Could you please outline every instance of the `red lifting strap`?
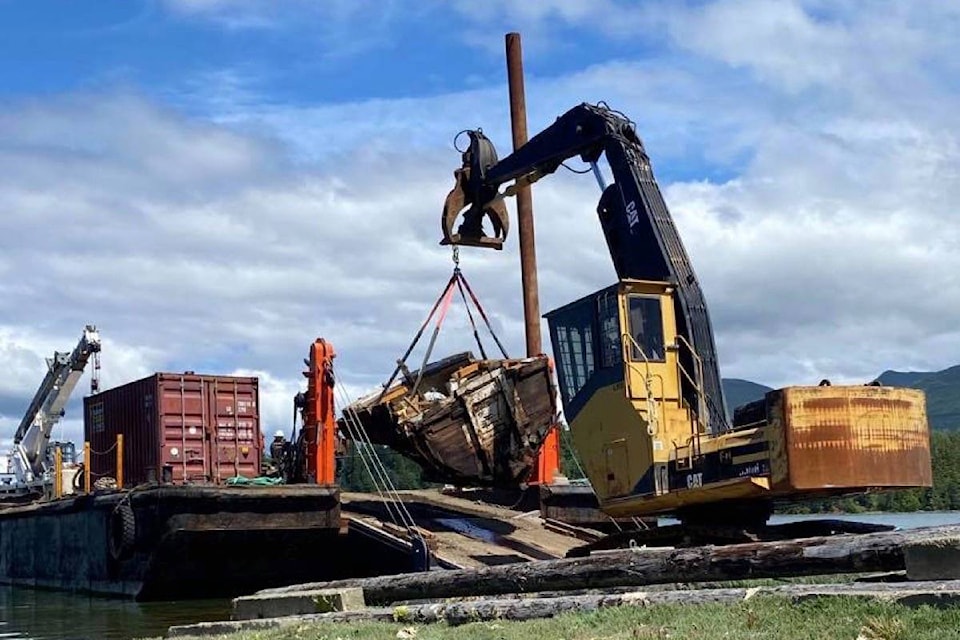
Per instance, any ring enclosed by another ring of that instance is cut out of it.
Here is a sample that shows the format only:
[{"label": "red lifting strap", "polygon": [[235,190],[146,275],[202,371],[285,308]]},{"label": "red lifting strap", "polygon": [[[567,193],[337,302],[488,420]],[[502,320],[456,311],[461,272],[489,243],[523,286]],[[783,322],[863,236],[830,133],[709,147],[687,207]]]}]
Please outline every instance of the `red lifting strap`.
[{"label": "red lifting strap", "polygon": [[441,328],[451,305],[455,284],[460,291],[482,358],[487,359],[472,313],[464,291],[466,291],[484,322],[504,358],[508,358],[506,351],[493,329],[488,317],[474,292],[458,267],[456,266],[449,280],[423,323],[401,359],[397,361],[397,366],[385,385],[380,395],[380,400],[393,383],[422,336],[430,322],[439,309],[439,313],[433,333],[419,369],[417,378],[409,393],[415,393],[421,381],[423,373],[431,355]]}]

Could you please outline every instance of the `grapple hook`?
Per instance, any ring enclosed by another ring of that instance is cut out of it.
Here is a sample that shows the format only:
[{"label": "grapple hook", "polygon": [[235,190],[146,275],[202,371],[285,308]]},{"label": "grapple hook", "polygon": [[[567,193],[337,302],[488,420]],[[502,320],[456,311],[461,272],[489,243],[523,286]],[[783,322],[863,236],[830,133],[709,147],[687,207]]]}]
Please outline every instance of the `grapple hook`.
[{"label": "grapple hook", "polygon": [[[446,198],[441,221],[443,237],[441,245],[465,245],[501,249],[509,229],[509,217],[503,200],[497,190],[497,186],[485,183],[486,170],[497,162],[496,152],[491,142],[479,131],[468,131],[470,142],[468,149],[462,153],[463,166],[454,172],[455,185]],[[484,233],[483,224],[486,216],[490,219],[492,235]],[[454,226],[462,214],[463,222],[454,231]]]}]

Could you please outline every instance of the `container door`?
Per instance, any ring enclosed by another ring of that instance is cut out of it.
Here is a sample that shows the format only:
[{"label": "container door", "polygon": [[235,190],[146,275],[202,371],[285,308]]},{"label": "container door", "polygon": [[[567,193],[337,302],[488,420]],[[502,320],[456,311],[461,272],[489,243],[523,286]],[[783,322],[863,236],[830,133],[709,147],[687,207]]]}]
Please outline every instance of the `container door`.
[{"label": "container door", "polygon": [[216,481],[222,483],[233,477],[255,478],[260,474],[261,445],[256,381],[249,379],[215,379],[208,380],[209,404],[212,424],[216,424],[210,446]]},{"label": "container door", "polygon": [[176,483],[192,482],[201,483],[209,480],[204,431],[207,423],[204,407],[204,390],[200,380],[194,376],[172,376],[164,375],[159,385],[162,396],[160,415],[162,435],[161,444],[161,459],[164,465],[172,470],[172,480]]}]

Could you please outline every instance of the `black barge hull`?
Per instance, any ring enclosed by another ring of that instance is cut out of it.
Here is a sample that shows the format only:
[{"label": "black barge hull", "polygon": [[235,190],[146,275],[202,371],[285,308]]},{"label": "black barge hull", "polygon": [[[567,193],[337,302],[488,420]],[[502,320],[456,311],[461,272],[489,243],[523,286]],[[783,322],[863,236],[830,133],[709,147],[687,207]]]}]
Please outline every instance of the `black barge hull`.
[{"label": "black barge hull", "polygon": [[360,547],[363,543],[341,530],[339,488],[306,485],[279,487],[231,487],[163,486],[97,495],[84,495],[0,510],[0,583],[148,600],[229,597],[287,584],[376,572],[377,566],[362,567],[363,561],[379,561]]}]

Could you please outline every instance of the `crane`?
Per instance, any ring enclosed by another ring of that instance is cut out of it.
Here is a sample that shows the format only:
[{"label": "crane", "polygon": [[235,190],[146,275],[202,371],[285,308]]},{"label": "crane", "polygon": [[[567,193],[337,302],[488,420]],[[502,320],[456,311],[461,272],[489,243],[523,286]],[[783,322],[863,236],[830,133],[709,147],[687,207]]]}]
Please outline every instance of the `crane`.
[{"label": "crane", "polygon": [[[775,501],[789,501],[882,489],[931,486],[932,476],[924,395],[919,391],[871,385],[789,387],[771,392],[762,400],[735,409],[731,421],[725,406],[714,336],[705,297],[656,180],[645,148],[630,118],[604,104],[575,106],[508,156],[499,160],[493,143],[479,130],[468,130],[469,142],[441,215],[442,244],[501,249],[510,227],[504,200],[519,188],[556,172],[567,160],[578,156],[589,164],[602,192],[596,209],[618,281],[546,314],[563,406],[574,444],[603,511],[614,518],[672,514],[687,524],[764,527]],[[614,180],[608,184],[597,162],[605,156]]]},{"label": "crane", "polygon": [[100,336],[95,326],[87,325],[75,348],[70,352],[55,352],[52,358],[46,360],[48,370],[18,426],[10,455],[10,465],[15,481],[12,489],[26,491],[50,483],[49,474],[54,466],[48,451],[48,446],[53,428],[64,414],[64,408],[91,358],[95,361],[94,375],[91,381],[92,393],[98,390],[99,355],[101,348]]}]

